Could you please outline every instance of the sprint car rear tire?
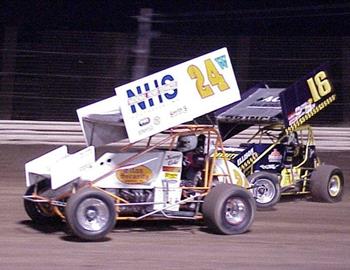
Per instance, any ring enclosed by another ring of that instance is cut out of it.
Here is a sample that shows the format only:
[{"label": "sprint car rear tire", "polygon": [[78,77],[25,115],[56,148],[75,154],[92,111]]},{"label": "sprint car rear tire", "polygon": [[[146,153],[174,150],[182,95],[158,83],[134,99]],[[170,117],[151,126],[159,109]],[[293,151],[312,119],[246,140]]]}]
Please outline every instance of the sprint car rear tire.
[{"label": "sprint car rear tire", "polygon": [[116,213],[113,199],[105,193],[92,188],[83,188],[69,198],[66,206],[65,213],[67,223],[73,234],[79,237],[80,239],[88,241],[95,241],[103,239],[106,235],[109,232],[114,228],[116,220]]},{"label": "sprint car rear tire", "polygon": [[312,172],[310,180],[310,189],[312,197],[315,201],[326,202],[331,203],[341,201],[344,189],[344,179],[342,171],[338,167],[330,165],[321,165]]},{"label": "sprint car rear tire", "polygon": [[[56,216],[52,211],[51,207],[48,203],[40,202],[34,202],[28,199],[24,199],[24,208],[27,214],[32,220],[34,222],[38,224],[51,224],[58,223],[62,221],[60,217]],[[36,188],[36,193],[39,195],[50,188],[50,179],[44,179],[36,184],[29,186],[25,193],[25,196],[29,196],[33,194]]]},{"label": "sprint car rear tire", "polygon": [[253,193],[253,197],[255,198],[256,204],[258,209],[264,209],[273,207],[280,199],[281,194],[281,190],[279,180],[277,175],[271,173],[265,172],[256,172],[249,176],[248,177],[248,181],[255,186],[257,186],[252,189]]},{"label": "sprint car rear tire", "polygon": [[245,233],[250,227],[254,219],[256,208],[255,202],[251,194],[245,189],[235,185],[223,183],[218,183],[208,194],[205,198],[202,209],[204,219],[210,229],[220,234],[224,234],[229,235]]}]

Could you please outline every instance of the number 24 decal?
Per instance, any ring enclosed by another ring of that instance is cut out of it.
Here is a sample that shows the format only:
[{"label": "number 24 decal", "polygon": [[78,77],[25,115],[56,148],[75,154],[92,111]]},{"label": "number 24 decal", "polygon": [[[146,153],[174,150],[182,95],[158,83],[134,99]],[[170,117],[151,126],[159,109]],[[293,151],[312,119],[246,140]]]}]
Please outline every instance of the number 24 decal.
[{"label": "number 24 decal", "polygon": [[208,80],[209,80],[210,84],[204,84],[205,80],[205,78],[201,70],[195,65],[191,65],[187,68],[187,72],[189,75],[191,79],[195,79],[196,81],[196,87],[202,99],[214,95],[214,91],[213,91],[212,87],[216,86],[218,87],[220,91],[224,91],[230,88],[223,75],[219,73],[217,69],[211,59],[207,59],[204,61]]}]

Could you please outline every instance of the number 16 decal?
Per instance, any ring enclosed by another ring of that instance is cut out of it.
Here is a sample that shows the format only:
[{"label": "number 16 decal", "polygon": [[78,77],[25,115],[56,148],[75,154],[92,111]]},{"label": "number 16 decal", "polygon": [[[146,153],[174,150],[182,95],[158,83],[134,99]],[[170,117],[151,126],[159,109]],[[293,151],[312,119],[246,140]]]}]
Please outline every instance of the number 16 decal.
[{"label": "number 16 decal", "polygon": [[191,79],[195,79],[196,81],[196,87],[202,99],[214,95],[214,91],[213,91],[212,87],[216,86],[218,87],[220,91],[224,91],[230,88],[223,75],[219,73],[217,69],[211,59],[208,59],[204,61],[206,70],[207,77],[210,83],[211,84],[204,84],[205,82],[205,78],[203,74],[199,68],[195,65],[190,65],[187,69],[187,71]]},{"label": "number 16 decal", "polygon": [[308,79],[307,82],[312,96],[313,102],[316,102],[328,94],[332,91],[332,87],[328,79],[327,80],[327,75],[324,71],[320,71],[313,77]]}]

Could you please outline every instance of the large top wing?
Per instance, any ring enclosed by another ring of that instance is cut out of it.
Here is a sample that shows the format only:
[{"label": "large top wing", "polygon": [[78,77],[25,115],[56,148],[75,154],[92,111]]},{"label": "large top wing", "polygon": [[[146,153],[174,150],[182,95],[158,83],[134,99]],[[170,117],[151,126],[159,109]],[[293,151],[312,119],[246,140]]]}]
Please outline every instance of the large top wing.
[{"label": "large top wing", "polygon": [[260,124],[271,124],[278,123],[283,124],[282,111],[279,94],[285,90],[281,88],[269,88],[258,85],[249,90],[242,96],[242,100],[238,102],[217,116],[217,120],[220,132],[224,140],[233,136],[253,125]]},{"label": "large top wing", "polygon": [[221,135],[225,139],[229,138],[253,125],[278,124],[284,125],[286,131],[292,131],[307,121],[326,107],[335,100],[336,96],[333,85],[331,83],[329,68],[327,65],[322,65],[303,77],[287,88],[271,88],[258,86],[251,89],[242,95],[242,100],[227,107],[225,111],[220,113],[216,117]]},{"label": "large top wing", "polygon": [[121,110],[130,142],[134,142],[150,136],[180,124],[188,122],[199,116],[204,115],[236,101],[240,100],[240,94],[229,56],[226,48],[220,49],[148,76],[125,85],[116,88],[115,90],[120,101]]},{"label": "large top wing", "polygon": [[281,114],[282,110],[280,102],[279,94],[285,90],[284,88],[269,88],[253,88],[254,92],[239,102],[234,106],[219,115],[217,119],[222,122],[227,122],[254,123],[268,123],[281,122],[282,118]]},{"label": "large top wing", "polygon": [[240,100],[240,94],[227,49],[223,48],[212,52],[124,85],[117,87],[115,96],[77,110],[79,118],[87,144],[96,146],[113,142],[126,138],[131,142],[136,142],[180,124],[190,121],[199,116],[206,114],[224,106]]},{"label": "large top wing", "polygon": [[334,87],[332,83],[330,67],[326,64],[324,64],[312,71],[302,78],[297,81],[280,94],[280,98],[282,107],[282,112],[285,126],[287,131],[291,131],[306,122],[336,100],[336,95]]}]

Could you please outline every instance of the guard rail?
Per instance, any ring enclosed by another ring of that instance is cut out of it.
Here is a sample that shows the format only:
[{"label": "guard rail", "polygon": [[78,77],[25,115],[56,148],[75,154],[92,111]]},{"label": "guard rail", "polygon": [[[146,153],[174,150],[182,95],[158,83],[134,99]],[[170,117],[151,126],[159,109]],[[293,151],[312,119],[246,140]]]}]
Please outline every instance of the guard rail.
[{"label": "guard rail", "polygon": [[[81,128],[78,122],[62,122],[40,121],[24,121],[0,120],[0,144],[22,144],[26,145],[31,144],[42,144],[65,145],[84,145],[85,143]],[[317,148],[324,151],[350,151],[350,127],[313,127],[314,135]],[[232,145],[238,145],[243,142],[246,142],[256,130],[252,128],[242,132],[233,138],[227,141],[227,144]]]}]

